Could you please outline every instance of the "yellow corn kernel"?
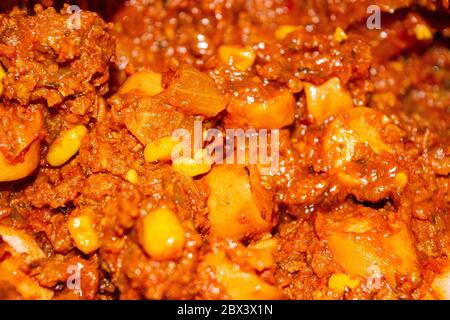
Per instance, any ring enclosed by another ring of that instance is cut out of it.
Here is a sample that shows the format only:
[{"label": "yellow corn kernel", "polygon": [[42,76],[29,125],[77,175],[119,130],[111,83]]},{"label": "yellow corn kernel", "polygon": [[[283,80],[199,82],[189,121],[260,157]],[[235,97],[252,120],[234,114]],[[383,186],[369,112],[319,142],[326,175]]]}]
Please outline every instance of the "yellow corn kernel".
[{"label": "yellow corn kernel", "polygon": [[149,213],[143,217],[139,236],[141,244],[145,252],[151,257],[157,260],[175,259],[179,256],[185,244],[185,231],[180,221],[177,216],[172,210],[165,208],[160,208]]},{"label": "yellow corn kernel", "polygon": [[2,81],[4,77],[6,74],[6,73],[3,67],[0,64],[0,95],[2,95],[3,91],[3,85]]},{"label": "yellow corn kernel", "polygon": [[83,253],[88,254],[98,249],[100,245],[98,236],[93,226],[93,220],[91,216],[92,213],[91,210],[84,210],[83,212],[79,213],[76,211],[72,214],[68,221],[68,226],[69,232],[77,248],[83,252]]},{"label": "yellow corn kernel", "polygon": [[24,156],[23,161],[13,164],[8,161],[3,155],[0,150],[0,182],[12,181],[24,178],[32,174],[39,164],[40,160],[40,141],[36,139],[29,147]]},{"label": "yellow corn kernel", "polygon": [[359,284],[360,283],[358,279],[356,279],[352,280],[349,276],[343,273],[337,273],[335,274],[334,274],[329,278],[328,287],[333,290],[340,294],[344,293],[346,287],[352,289],[356,288]]},{"label": "yellow corn kernel", "polygon": [[206,156],[206,150],[202,150],[202,152],[195,155],[194,159],[187,157],[181,157],[172,162],[172,166],[174,170],[181,174],[193,177],[209,172],[211,168],[211,162],[207,161]]},{"label": "yellow corn kernel", "polygon": [[139,93],[152,96],[156,95],[160,93],[164,90],[161,84],[162,75],[160,73],[144,70],[135,73],[130,76],[124,83],[119,90],[119,94],[125,94],[131,92]]},{"label": "yellow corn kernel", "polygon": [[283,25],[279,27],[278,27],[276,31],[275,32],[275,37],[279,40],[283,40],[288,34],[292,32],[298,28],[298,26],[290,25]]},{"label": "yellow corn kernel", "polygon": [[236,46],[232,46],[222,45],[219,49],[219,56],[221,61],[225,64],[231,64],[239,70],[244,71],[251,67],[255,61],[256,55],[255,51],[249,46],[244,47]]},{"label": "yellow corn kernel", "polygon": [[396,174],[394,180],[395,178],[395,184],[400,188],[404,188],[408,182],[408,175],[406,173],[402,172]]},{"label": "yellow corn kernel", "polygon": [[172,149],[180,143],[171,136],[167,136],[156,140],[147,144],[144,151],[144,155],[145,161],[149,162],[164,161],[169,161],[171,158]]},{"label": "yellow corn kernel", "polygon": [[134,169],[129,169],[126,174],[126,180],[130,182],[130,183],[137,184],[139,180],[139,177],[137,171]]},{"label": "yellow corn kernel", "polygon": [[334,33],[333,37],[334,41],[340,43],[348,39],[348,37],[344,30],[342,29],[343,28],[337,27]]},{"label": "yellow corn kernel", "polygon": [[60,135],[50,146],[47,155],[46,159],[48,163],[52,166],[60,166],[67,162],[68,160],[78,152],[81,145],[82,138],[87,134],[88,130],[84,125],[78,125],[74,127],[60,134]]},{"label": "yellow corn kernel", "polygon": [[417,24],[416,26],[415,24],[414,30],[416,37],[419,40],[428,40],[432,39],[433,36],[432,33],[427,25],[423,24]]}]

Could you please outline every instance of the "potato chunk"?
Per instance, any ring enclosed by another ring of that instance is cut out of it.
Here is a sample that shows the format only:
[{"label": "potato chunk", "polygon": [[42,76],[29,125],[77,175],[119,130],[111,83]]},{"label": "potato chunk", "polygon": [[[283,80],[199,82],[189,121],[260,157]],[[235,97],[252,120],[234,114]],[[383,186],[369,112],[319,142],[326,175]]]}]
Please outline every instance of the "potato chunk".
[{"label": "potato chunk", "polygon": [[288,91],[279,90],[275,88],[268,87],[258,84],[250,84],[250,85],[239,89],[236,95],[231,100],[227,108],[227,114],[225,120],[227,125],[231,127],[248,127],[266,129],[278,129],[292,124],[295,119],[295,110],[296,102],[294,96]]},{"label": "potato chunk", "polygon": [[305,84],[305,89],[308,113],[313,117],[314,121],[320,123],[327,119],[328,117],[336,115],[353,107],[353,103],[352,98],[348,91],[343,87],[339,79],[335,77],[333,77],[322,85],[318,86],[308,83]]},{"label": "potato chunk", "polygon": [[227,258],[226,254],[222,250],[215,253],[211,253],[206,256],[201,264],[200,269],[208,269],[220,285],[223,286],[227,293],[232,299],[243,300],[255,300],[262,299],[269,300],[281,298],[281,294],[277,288],[267,283],[263,280],[255,273],[251,271],[245,271],[241,269],[239,265],[234,263]]},{"label": "potato chunk", "polygon": [[[270,196],[261,192],[259,197],[256,198],[251,186],[250,178],[244,166],[230,165],[221,165],[213,168],[206,177],[206,181],[210,189],[210,195],[207,202],[209,211],[209,219],[211,226],[210,231],[210,235],[214,237],[236,239],[241,239],[266,232],[270,230],[272,225],[270,221],[266,220],[268,214],[264,211],[267,201],[271,202]],[[264,202],[264,206],[260,204]]]},{"label": "potato chunk", "polygon": [[367,108],[354,108],[336,117],[328,126],[323,138],[322,155],[326,171],[336,176],[339,182],[347,186],[349,190],[361,200],[376,201],[385,197],[394,190],[404,188],[408,182],[408,173],[405,168],[400,167],[398,160],[403,148],[402,138],[404,133],[385,115],[377,111]]},{"label": "potato chunk", "polygon": [[40,158],[40,142],[36,140],[30,146],[23,157],[23,160],[13,163],[9,162],[0,151],[0,182],[12,181],[24,178],[30,175],[36,169],[39,164]]},{"label": "potato chunk", "polygon": [[245,47],[223,45],[219,47],[219,56],[222,63],[226,64],[230,64],[239,70],[244,71],[250,68],[253,64],[256,58],[256,54],[254,50],[249,46]]},{"label": "potato chunk", "polygon": [[335,273],[329,278],[328,283],[328,287],[336,292],[340,294],[343,294],[347,288],[353,289],[357,287],[360,283],[358,279],[352,279],[347,275],[343,273]]},{"label": "potato chunk", "polygon": [[366,208],[361,208],[353,212],[338,211],[330,214],[320,216],[316,222],[316,226],[322,239],[325,239],[332,254],[334,261],[347,273],[352,276],[370,277],[373,268],[378,268],[389,284],[396,286],[396,276],[409,276],[414,282],[420,276],[417,257],[412,236],[406,225],[400,221],[388,221],[375,210]]},{"label": "potato chunk", "polygon": [[134,94],[141,94],[146,95],[153,96],[160,93],[165,89],[162,88],[161,81],[162,77],[160,73],[145,70],[141,70],[131,75],[124,83],[120,88],[119,91],[120,94],[126,94],[131,92]]},{"label": "potato chunk", "polygon": [[329,165],[335,167],[339,167],[352,160],[356,152],[357,144],[364,144],[371,148],[376,153],[386,152],[391,154],[394,153],[394,149],[382,140],[381,132],[390,122],[388,118],[379,112],[368,108],[356,108],[347,112],[334,120],[329,126],[324,139],[324,154],[326,155]]}]

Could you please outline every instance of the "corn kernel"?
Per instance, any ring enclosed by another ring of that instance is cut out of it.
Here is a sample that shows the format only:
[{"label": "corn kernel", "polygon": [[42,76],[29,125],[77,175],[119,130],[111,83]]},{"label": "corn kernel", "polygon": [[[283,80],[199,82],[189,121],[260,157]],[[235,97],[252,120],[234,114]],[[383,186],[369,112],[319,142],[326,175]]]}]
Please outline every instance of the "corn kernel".
[{"label": "corn kernel", "polygon": [[416,37],[419,40],[428,40],[432,39],[433,36],[430,30],[427,25],[423,24],[417,24],[416,26],[415,24],[414,30]]},{"label": "corn kernel", "polygon": [[231,64],[239,70],[244,71],[251,67],[255,61],[256,55],[255,51],[250,47],[230,46],[222,45],[219,49],[219,56],[221,61],[225,64]]},{"label": "corn kernel", "polygon": [[407,184],[409,179],[407,174],[403,172],[401,172],[396,174],[394,180],[395,178],[395,184],[400,188],[404,188]]},{"label": "corn kernel", "polygon": [[77,248],[83,252],[83,253],[88,254],[98,249],[100,245],[98,236],[93,226],[93,223],[91,215],[93,213],[89,210],[85,210],[79,214],[73,212],[68,221],[68,226],[69,232]]},{"label": "corn kernel", "polygon": [[126,174],[126,180],[133,184],[137,184],[139,180],[139,177],[137,171],[134,169],[129,169]]},{"label": "corn kernel", "polygon": [[128,93],[132,91],[134,92],[152,96],[156,95],[160,93],[164,90],[161,84],[162,75],[160,73],[144,70],[135,73],[130,76],[121,87],[119,90],[119,94],[124,94]]},{"label": "corn kernel", "polygon": [[333,290],[340,294],[344,293],[346,287],[352,289],[356,288],[359,284],[359,280],[357,279],[352,280],[349,276],[343,273],[338,273],[334,274],[329,278],[328,287]]},{"label": "corn kernel", "polygon": [[4,77],[6,74],[6,73],[3,67],[0,64],[0,95],[2,95],[3,91],[3,85],[2,81]]},{"label": "corn kernel", "polygon": [[81,145],[82,138],[87,134],[88,130],[84,125],[78,125],[62,133],[50,146],[46,158],[48,163],[52,166],[60,166],[67,162],[68,160],[78,152]]},{"label": "corn kernel", "polygon": [[174,170],[181,174],[193,177],[209,172],[211,168],[211,162],[206,160],[206,153],[203,149],[202,152],[195,155],[194,159],[187,157],[181,157],[172,162],[172,166]]},{"label": "corn kernel", "polygon": [[283,40],[288,34],[292,32],[298,28],[298,26],[290,25],[285,25],[278,27],[276,31],[275,32],[275,37],[279,40]]},{"label": "corn kernel", "polygon": [[176,214],[169,209],[164,208],[160,208],[149,213],[143,217],[140,232],[140,242],[145,252],[151,257],[157,260],[175,259],[179,256],[185,244],[185,232],[183,227]]},{"label": "corn kernel", "polygon": [[159,139],[150,143],[146,145],[144,152],[144,157],[147,162],[165,161],[169,161],[171,158],[172,149],[177,146],[179,142],[171,136],[167,136]]},{"label": "corn kernel", "polygon": [[348,37],[344,30],[342,29],[343,28],[337,27],[334,33],[333,37],[334,41],[340,43],[348,39]]}]

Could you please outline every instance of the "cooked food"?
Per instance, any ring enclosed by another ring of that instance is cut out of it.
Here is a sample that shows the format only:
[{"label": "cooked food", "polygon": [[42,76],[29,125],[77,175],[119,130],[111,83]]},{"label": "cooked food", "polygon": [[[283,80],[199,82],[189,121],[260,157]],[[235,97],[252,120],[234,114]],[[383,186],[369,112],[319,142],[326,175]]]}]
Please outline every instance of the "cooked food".
[{"label": "cooked food", "polygon": [[0,299],[450,299],[450,6],[447,0],[360,1],[224,0],[176,0],[45,1],[3,1],[0,9]]}]

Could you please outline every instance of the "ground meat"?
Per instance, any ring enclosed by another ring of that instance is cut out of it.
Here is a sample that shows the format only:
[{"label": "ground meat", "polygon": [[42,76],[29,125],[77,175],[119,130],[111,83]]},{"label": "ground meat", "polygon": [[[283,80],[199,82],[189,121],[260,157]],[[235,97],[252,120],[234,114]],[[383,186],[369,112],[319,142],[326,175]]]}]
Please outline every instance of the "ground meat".
[{"label": "ground meat", "polygon": [[[14,1],[0,3],[0,117],[0,299],[421,299],[450,297],[449,289],[436,290],[437,279],[448,277],[450,248],[450,186],[449,182],[450,136],[450,34],[448,1],[294,1],[290,0],[148,1],[73,1],[84,9],[78,17],[59,1],[45,1],[33,7],[12,8]],[[172,132],[183,129],[189,143],[200,137],[197,157],[220,141],[228,130],[242,130],[245,140],[261,141],[267,128],[279,151],[276,173],[262,174],[263,163],[252,163],[249,147],[235,146],[214,151],[228,161],[243,151],[244,161],[237,166],[220,163],[196,163],[174,160]],[[382,29],[369,30],[366,24],[371,3],[380,7]],[[218,135],[208,141],[210,128]]]},{"label": "ground meat", "polygon": [[16,8],[8,14],[2,14],[0,18],[0,61],[7,70],[3,83],[5,92],[4,97],[10,100],[15,100],[24,105],[44,98],[49,106],[70,110],[74,115],[81,116],[91,113],[96,102],[96,94],[106,94],[108,89],[109,63],[114,52],[115,43],[113,38],[108,32],[108,27],[96,14],[88,12],[80,12],[79,25],[69,26],[70,13],[63,9],[60,15],[52,7],[45,10],[40,6],[36,6],[34,15],[30,16],[23,11]]}]

